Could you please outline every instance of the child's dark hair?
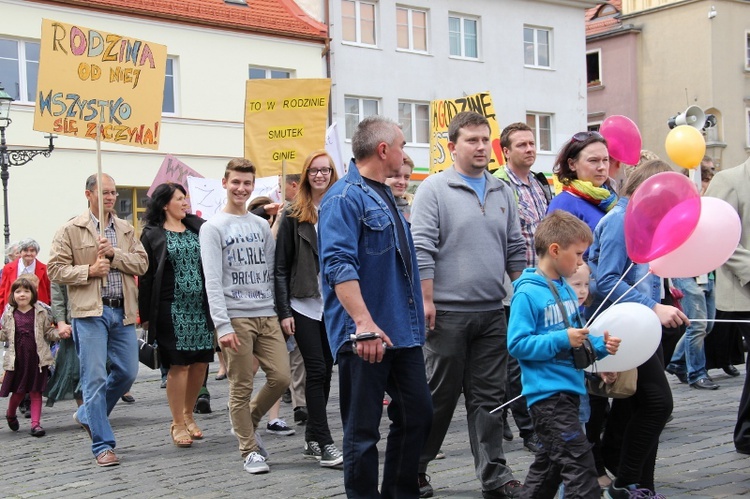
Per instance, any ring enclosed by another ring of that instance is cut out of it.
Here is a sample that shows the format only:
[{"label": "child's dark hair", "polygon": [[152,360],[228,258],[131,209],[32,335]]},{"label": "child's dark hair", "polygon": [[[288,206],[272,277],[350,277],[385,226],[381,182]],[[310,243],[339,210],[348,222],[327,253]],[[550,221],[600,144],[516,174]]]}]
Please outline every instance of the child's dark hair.
[{"label": "child's dark hair", "polygon": [[32,280],[26,277],[20,277],[12,283],[11,288],[8,299],[8,303],[15,309],[18,308],[14,295],[15,291],[20,288],[26,289],[30,291],[32,296],[31,298],[30,305],[34,305],[37,301],[38,297],[37,287]]},{"label": "child's dark hair", "polygon": [[593,235],[587,224],[573,215],[562,210],[555,210],[544,218],[538,226],[534,234],[535,248],[536,254],[540,257],[544,256],[552,244],[557,243],[563,250],[573,244],[580,243],[585,243],[589,245],[593,242]]}]

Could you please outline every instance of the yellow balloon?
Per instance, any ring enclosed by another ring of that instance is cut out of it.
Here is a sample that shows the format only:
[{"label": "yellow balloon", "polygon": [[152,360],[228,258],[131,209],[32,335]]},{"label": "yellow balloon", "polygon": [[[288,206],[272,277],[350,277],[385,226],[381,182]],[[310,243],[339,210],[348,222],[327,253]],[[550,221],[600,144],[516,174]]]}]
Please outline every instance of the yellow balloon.
[{"label": "yellow balloon", "polygon": [[706,151],[706,147],[705,140],[700,131],[693,127],[688,125],[680,125],[671,130],[666,138],[665,145],[666,151],[671,160],[676,164],[684,168],[691,169],[695,168],[701,163]]}]

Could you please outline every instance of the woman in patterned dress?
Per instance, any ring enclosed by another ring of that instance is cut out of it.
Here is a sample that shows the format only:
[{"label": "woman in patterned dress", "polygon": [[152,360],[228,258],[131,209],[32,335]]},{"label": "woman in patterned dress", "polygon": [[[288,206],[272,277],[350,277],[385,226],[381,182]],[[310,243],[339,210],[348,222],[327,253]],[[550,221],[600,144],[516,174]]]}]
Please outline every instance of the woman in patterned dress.
[{"label": "woman in patterned dress", "polygon": [[204,220],[189,213],[185,190],[180,184],[166,183],[158,186],[154,191],[144,217],[146,225],[140,238],[149,258],[149,269],[139,281],[139,311],[144,329],[148,330],[149,343],[157,342],[162,365],[168,369],[167,396],[173,420],[169,430],[174,444],[179,447],[189,447],[195,439],[202,439],[204,435],[193,419],[193,408],[206,375],[207,364],[213,360],[213,324],[209,314],[201,263],[198,233]]}]

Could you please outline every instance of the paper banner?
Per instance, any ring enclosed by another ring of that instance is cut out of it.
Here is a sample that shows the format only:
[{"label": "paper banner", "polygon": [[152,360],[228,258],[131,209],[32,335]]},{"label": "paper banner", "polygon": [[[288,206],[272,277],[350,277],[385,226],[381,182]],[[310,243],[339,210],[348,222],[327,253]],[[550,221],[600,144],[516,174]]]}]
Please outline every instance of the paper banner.
[{"label": "paper banner", "polygon": [[154,149],[158,147],[167,56],[166,46],[133,38],[51,20],[43,19],[42,24],[38,79],[33,130],[96,140],[98,125],[101,131],[102,141]]},{"label": "paper banner", "polygon": [[255,181],[255,186],[251,196],[250,201],[258,197],[264,196],[269,197],[272,201],[277,203],[281,202],[281,199],[279,183],[279,176],[273,175],[275,176],[256,178]]},{"label": "paper banner", "polygon": [[191,200],[192,212],[196,215],[208,220],[217,213],[221,211],[227,202],[226,190],[222,187],[222,183],[220,179],[216,179],[188,177],[188,189]]},{"label": "paper banner", "polygon": [[286,174],[301,173],[304,161],[309,153],[322,147],[325,143],[325,139],[330,90],[330,79],[256,79],[246,81],[246,92],[244,134],[245,157],[251,160],[256,168],[258,178],[282,174],[282,161],[286,160]]},{"label": "paper banner", "polygon": [[175,157],[168,154],[165,157],[146,195],[150,197],[157,186],[169,182],[180,184],[188,192],[187,201],[190,206],[190,199],[187,178],[192,177],[203,178],[203,176]]},{"label": "paper banner", "polygon": [[505,163],[500,144],[500,135],[501,129],[497,119],[489,91],[475,94],[455,99],[432,101],[430,105],[430,173],[435,173],[443,170],[453,164],[448,145],[448,127],[451,120],[458,112],[469,111],[474,111],[486,117],[490,125],[490,137],[492,145],[492,155],[488,168],[493,171]]},{"label": "paper banner", "polygon": [[325,148],[328,153],[332,158],[339,178],[343,178],[347,170],[348,163],[344,161],[341,151],[336,121],[327,129]]}]

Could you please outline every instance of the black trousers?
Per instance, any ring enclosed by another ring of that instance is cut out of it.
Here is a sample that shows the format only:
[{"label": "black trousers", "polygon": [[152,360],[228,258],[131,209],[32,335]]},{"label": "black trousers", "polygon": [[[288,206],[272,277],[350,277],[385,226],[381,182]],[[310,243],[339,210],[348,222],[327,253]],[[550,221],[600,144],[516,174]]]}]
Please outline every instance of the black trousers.
[{"label": "black trousers", "polygon": [[[746,362],[746,374],[744,386],[739,405],[737,422],[734,431],[734,443],[737,450],[744,453],[750,453],[750,376],[746,375],[750,372],[750,354]],[[741,333],[744,337],[746,343],[750,346],[750,324],[744,323],[729,323],[733,330]],[[723,312],[721,318],[739,320],[746,320],[750,319],[750,312]]]},{"label": "black trousers", "polygon": [[554,498],[561,482],[565,485],[565,499],[585,498],[590,499],[599,499],[601,492],[597,479],[593,456],[591,450],[592,445],[587,439],[579,420],[580,396],[567,393],[560,393],[531,405],[530,411],[533,421],[534,428],[541,444],[540,449],[535,455],[535,459],[529,469],[522,492],[521,497],[532,499]]},{"label": "black trousers", "polygon": [[295,338],[304,362],[306,373],[305,395],[308,413],[308,418],[305,431],[305,440],[318,442],[321,447],[333,443],[328,423],[326,410],[329,397],[332,377],[333,360],[328,341],[324,322],[315,320],[298,313],[292,310],[296,330]]},{"label": "black trousers", "polygon": [[603,453],[608,466],[619,457],[616,473],[618,486],[637,484],[643,488],[654,490],[654,477],[659,438],[673,409],[673,401],[671,389],[665,374],[661,345],[654,354],[645,363],[638,367],[637,392],[631,397],[624,399],[614,399],[605,430],[603,444]]}]

